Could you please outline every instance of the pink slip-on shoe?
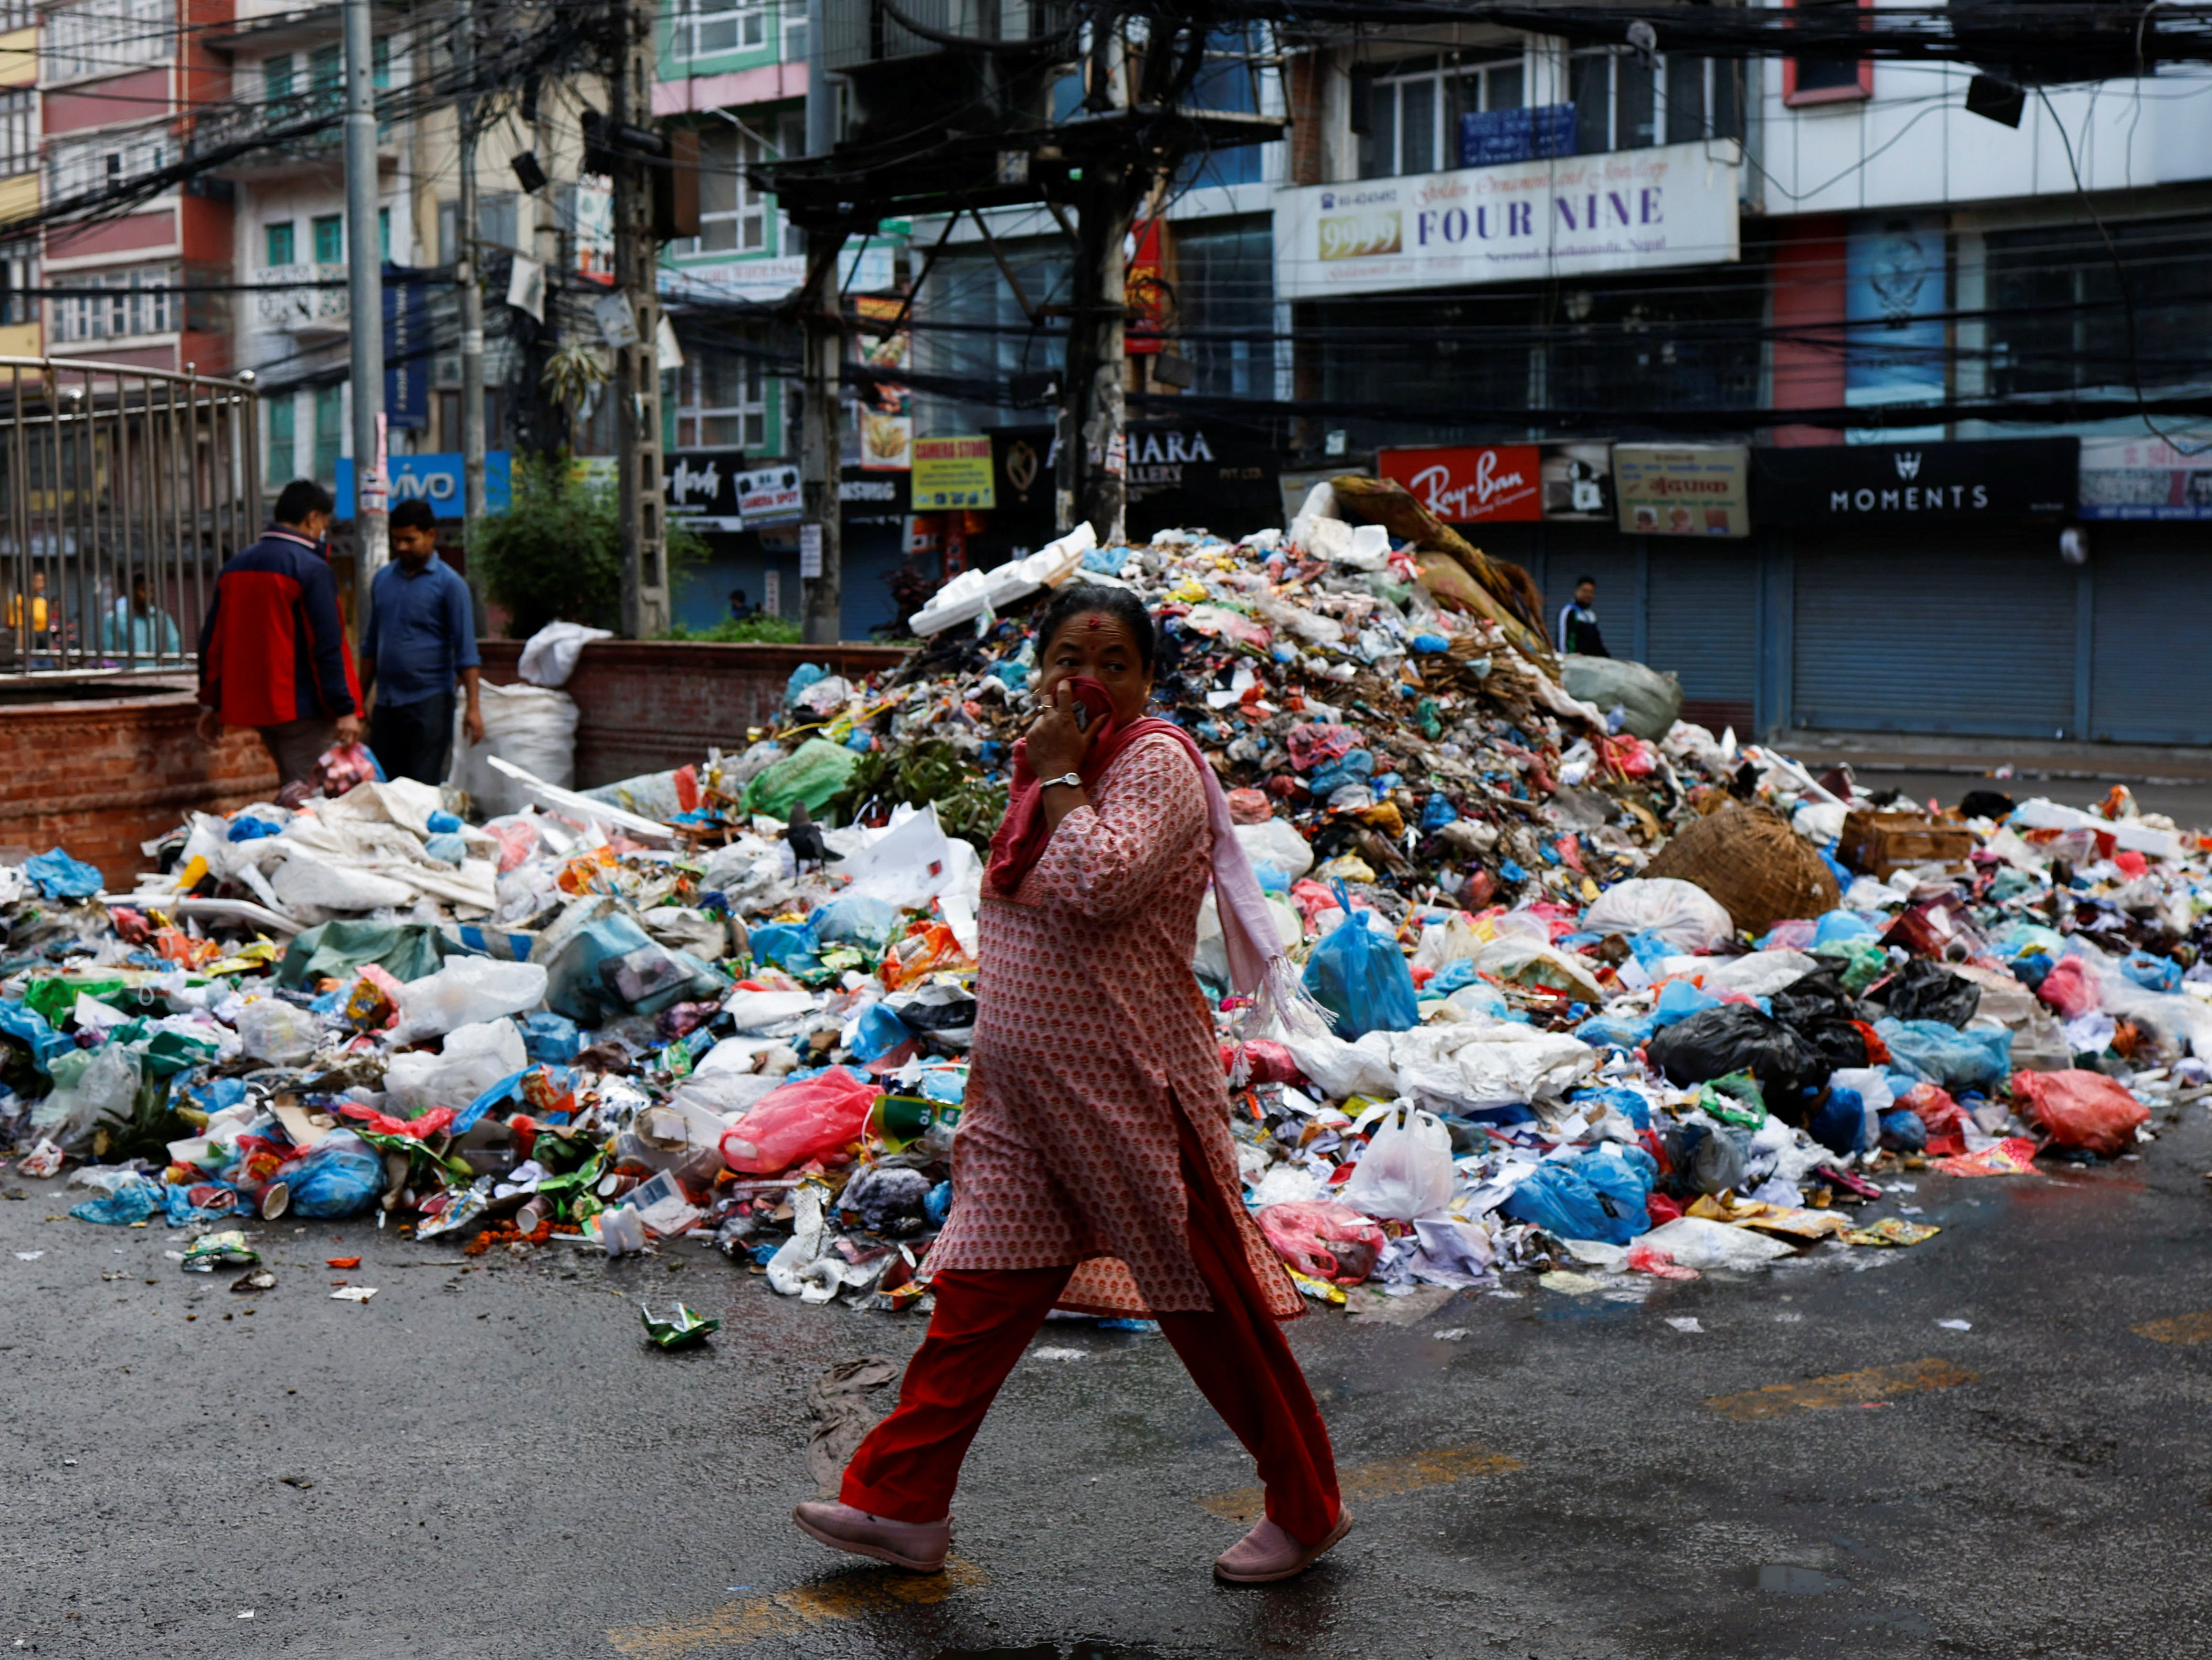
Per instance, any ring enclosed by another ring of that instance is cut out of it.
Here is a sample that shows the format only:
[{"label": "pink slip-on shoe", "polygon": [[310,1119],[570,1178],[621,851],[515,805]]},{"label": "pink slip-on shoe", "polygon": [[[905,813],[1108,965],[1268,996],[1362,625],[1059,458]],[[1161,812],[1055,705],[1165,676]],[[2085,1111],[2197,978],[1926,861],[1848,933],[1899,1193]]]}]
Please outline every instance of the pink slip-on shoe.
[{"label": "pink slip-on shoe", "polygon": [[836,1501],[805,1501],[794,1507],[793,1520],[802,1532],[826,1546],[921,1572],[941,1572],[951,1543],[952,1524],[951,1515],[930,1523],[912,1523],[881,1517]]},{"label": "pink slip-on shoe", "polygon": [[1340,1511],[1339,1521],[1322,1541],[1310,1547],[1304,1546],[1272,1520],[1262,1518],[1244,1537],[1214,1560],[1214,1572],[1219,1578],[1235,1584],[1265,1584],[1296,1577],[1336,1545],[1350,1530],[1353,1521],[1347,1511]]}]

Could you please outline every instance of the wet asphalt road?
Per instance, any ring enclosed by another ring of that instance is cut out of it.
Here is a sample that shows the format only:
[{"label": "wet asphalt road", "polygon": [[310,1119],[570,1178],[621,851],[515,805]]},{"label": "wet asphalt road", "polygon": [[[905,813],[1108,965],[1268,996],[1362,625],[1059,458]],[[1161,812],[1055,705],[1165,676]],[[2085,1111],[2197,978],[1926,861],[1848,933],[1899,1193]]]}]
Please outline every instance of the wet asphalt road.
[{"label": "wet asphalt road", "polygon": [[[1945,1232],[1917,1249],[1820,1255],[1759,1276],[1651,1286],[1647,1301],[1559,1296],[1511,1275],[1516,1295],[1456,1298],[1406,1327],[1313,1317],[1292,1330],[1334,1432],[1358,1519],[1349,1541],[1302,1583],[1266,1590],[1216,1587],[1206,1564],[1227,1542],[1249,1467],[1156,1337],[1054,1323],[1011,1381],[967,1468],[954,1573],[931,1580],[843,1565],[789,1527],[787,1507],[806,1495],[805,1385],[833,1361],[873,1351],[903,1358],[918,1323],[786,1304],[708,1250],[678,1245],[661,1262],[488,1257],[479,1266],[346,1223],[261,1231],[278,1286],[252,1299],[167,1261],[179,1237],[64,1221],[52,1183],[0,1208],[0,1367],[9,1418],[0,1654],[343,1660],[936,1657],[2179,1657],[2212,1654],[2212,1115],[2197,1105],[2142,1160],[2068,1175],[1965,1182],[1923,1173],[1909,1195]],[[670,1356],[643,1346],[636,1299],[679,1296],[728,1323],[705,1351]],[[335,1280],[378,1287],[367,1305],[330,1300]]]}]

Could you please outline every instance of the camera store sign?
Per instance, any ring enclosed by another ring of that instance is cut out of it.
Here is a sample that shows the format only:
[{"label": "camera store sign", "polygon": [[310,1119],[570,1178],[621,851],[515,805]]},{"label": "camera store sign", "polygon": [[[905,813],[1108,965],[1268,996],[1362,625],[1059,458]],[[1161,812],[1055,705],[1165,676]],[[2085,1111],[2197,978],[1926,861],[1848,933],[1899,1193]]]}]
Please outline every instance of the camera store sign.
[{"label": "camera store sign", "polygon": [[1797,526],[1893,526],[1924,521],[1996,523],[2069,518],[2075,513],[2080,440],[2067,437],[2006,441],[1830,446],[1754,451],[1753,504],[1761,523]]}]

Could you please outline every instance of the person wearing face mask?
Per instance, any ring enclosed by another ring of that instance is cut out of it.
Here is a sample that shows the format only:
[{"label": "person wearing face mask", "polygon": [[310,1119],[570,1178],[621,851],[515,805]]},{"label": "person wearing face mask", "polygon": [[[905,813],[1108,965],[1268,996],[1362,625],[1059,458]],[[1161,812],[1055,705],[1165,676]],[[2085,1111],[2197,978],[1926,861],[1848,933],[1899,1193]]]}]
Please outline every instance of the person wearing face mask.
[{"label": "person wearing face mask", "polygon": [[1212,882],[1237,989],[1255,1000],[1249,1035],[1274,1010],[1297,1019],[1295,980],[1231,825],[1221,786],[1190,739],[1170,721],[1144,719],[1153,677],[1152,618],[1128,590],[1073,583],[1054,596],[1037,627],[1040,714],[1017,749],[1010,807],[993,843],[979,920],[978,1010],[961,1133],[955,1145],[952,1210],[923,1268],[936,1297],[928,1333],[907,1369],[896,1409],[868,1435],[846,1468],[839,1501],[800,1504],[793,1516],[803,1532],[830,1547],[926,1572],[941,1568],[952,1540],[950,1506],[962,1459],[995,1394],[1051,1310],[1156,1319],[1197,1385],[1255,1458],[1266,1493],[1265,1517],[1213,1564],[1222,1579],[1259,1584],[1297,1575],[1348,1532],[1326,1428],[1279,1323],[1302,1312],[1302,1298],[1243,1206],[1213,1018],[1190,968],[1200,902]]}]

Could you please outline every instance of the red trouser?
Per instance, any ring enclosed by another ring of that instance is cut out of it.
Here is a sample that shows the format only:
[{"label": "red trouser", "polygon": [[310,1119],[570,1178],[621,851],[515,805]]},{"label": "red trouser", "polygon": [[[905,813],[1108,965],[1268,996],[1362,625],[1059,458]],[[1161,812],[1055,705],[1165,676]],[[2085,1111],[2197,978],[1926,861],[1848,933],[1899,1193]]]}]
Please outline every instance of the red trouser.
[{"label": "red trouser", "polygon": [[[1255,1459],[1266,1492],[1266,1514],[1304,1545],[1317,1544],[1334,1527],[1340,1509],[1332,1450],[1316,1403],[1276,1319],[1267,1312],[1236,1228],[1186,1122],[1178,1113],[1192,1255],[1214,1306],[1211,1311],[1159,1314],[1159,1324],[1197,1386]],[[1070,1265],[1030,1270],[939,1272],[933,1279],[936,1302],[928,1330],[904,1373],[898,1407],[863,1442],[845,1472],[840,1497],[854,1508],[902,1522],[928,1523],[947,1515],[962,1460],[996,1394],[1071,1277]]]}]

